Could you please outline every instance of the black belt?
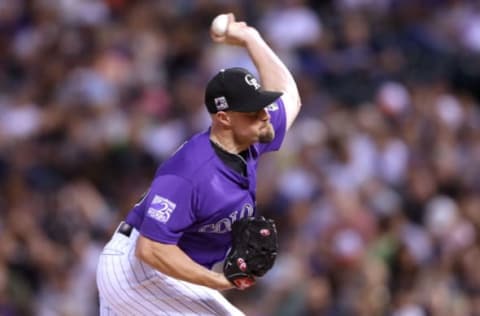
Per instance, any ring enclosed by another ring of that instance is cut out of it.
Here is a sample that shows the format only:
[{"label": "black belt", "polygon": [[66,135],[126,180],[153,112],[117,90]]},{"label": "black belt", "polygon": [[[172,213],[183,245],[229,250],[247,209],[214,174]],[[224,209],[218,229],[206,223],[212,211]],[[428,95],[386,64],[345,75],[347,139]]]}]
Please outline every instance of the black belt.
[{"label": "black belt", "polygon": [[130,237],[131,234],[134,227],[131,225],[123,221],[118,225],[117,232],[126,236],[126,237]]}]

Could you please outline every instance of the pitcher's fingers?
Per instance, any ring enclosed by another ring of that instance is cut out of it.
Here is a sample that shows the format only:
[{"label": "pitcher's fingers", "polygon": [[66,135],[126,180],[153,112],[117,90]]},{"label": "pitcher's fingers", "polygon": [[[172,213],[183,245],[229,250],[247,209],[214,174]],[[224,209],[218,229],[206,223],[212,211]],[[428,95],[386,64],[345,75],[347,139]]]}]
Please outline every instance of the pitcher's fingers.
[{"label": "pitcher's fingers", "polygon": [[224,35],[218,35],[211,30],[210,31],[210,36],[214,42],[221,43],[225,41],[226,36]]},{"label": "pitcher's fingers", "polygon": [[231,23],[234,23],[236,21],[235,16],[233,13],[229,12],[230,13],[227,13],[229,25]]}]

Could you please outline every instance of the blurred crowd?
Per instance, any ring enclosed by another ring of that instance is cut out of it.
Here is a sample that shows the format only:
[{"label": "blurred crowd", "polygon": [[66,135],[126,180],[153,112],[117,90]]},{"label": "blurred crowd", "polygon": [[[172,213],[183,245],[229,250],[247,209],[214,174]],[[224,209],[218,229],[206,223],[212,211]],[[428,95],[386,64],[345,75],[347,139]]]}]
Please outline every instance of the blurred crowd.
[{"label": "blurred crowd", "polygon": [[229,12],[257,27],[295,75],[303,103],[303,110],[287,137],[281,151],[264,157],[259,166],[258,212],[276,220],[281,240],[278,261],[272,270],[249,291],[229,291],[224,294],[249,315],[402,316],[480,316],[480,135],[480,2],[473,0],[337,0],[327,1],[283,0],[278,1],[190,0],[0,0],[0,315],[98,315],[95,272],[98,255],[115,228],[150,183],[157,166],[188,137],[210,125],[203,103],[204,84],[222,67],[241,66],[255,70],[244,50],[213,44],[208,35],[209,24],[216,13]]}]

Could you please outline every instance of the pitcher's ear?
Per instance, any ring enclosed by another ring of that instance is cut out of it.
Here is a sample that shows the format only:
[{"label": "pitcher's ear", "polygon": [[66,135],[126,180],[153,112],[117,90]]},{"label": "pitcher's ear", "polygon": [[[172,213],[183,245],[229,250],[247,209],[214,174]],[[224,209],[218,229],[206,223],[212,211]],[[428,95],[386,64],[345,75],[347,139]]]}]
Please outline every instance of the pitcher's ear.
[{"label": "pitcher's ear", "polygon": [[218,111],[218,112],[214,114],[215,119],[221,124],[226,126],[230,126],[231,124],[231,119],[227,112],[223,111]]}]

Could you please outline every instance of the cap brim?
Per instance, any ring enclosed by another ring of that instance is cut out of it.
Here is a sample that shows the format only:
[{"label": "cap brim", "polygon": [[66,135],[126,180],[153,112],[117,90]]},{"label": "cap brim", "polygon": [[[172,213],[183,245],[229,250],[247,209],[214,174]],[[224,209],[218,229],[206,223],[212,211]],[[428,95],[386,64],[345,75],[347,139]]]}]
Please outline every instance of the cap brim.
[{"label": "cap brim", "polygon": [[271,91],[262,90],[258,90],[255,97],[253,98],[250,97],[239,109],[235,109],[234,111],[241,112],[256,112],[268,106],[274,102],[283,95],[283,92]]}]

